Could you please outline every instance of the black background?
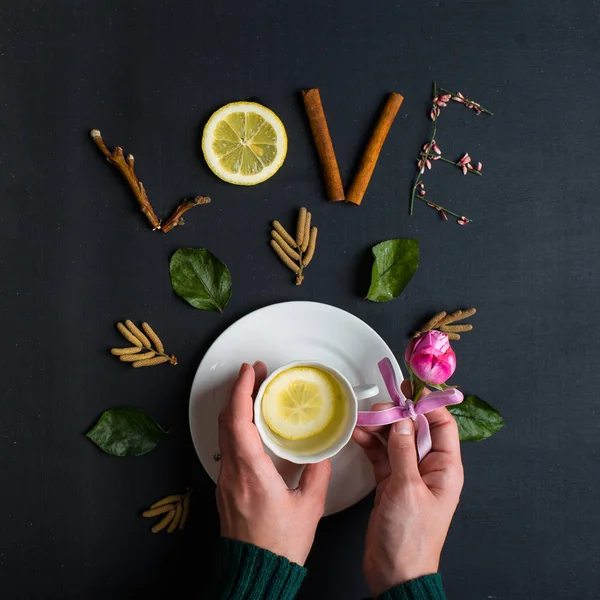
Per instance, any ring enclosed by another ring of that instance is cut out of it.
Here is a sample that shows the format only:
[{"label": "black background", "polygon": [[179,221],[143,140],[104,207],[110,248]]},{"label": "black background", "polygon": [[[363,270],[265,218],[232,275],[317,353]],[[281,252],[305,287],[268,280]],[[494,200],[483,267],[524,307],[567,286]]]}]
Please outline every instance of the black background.
[{"label": "black background", "polygon": [[[37,2],[24,0],[0,4],[1,345],[0,442],[0,595],[6,599],[161,598],[191,589],[188,597],[205,598],[211,563],[203,557],[219,535],[213,485],[196,458],[187,425],[188,392],[198,363],[213,340],[240,316],[274,302],[303,299],[328,303],[352,312],[374,327],[401,357],[409,333],[434,311],[476,305],[475,329],[456,345],[460,365],[453,380],[500,408],[508,426],[489,441],[464,446],[466,487],[443,554],[442,571],[450,599],[598,598],[599,453],[597,349],[599,176],[597,164],[600,50],[598,44],[599,2],[591,0],[531,2],[377,2],[171,1]],[[282,118],[289,136],[289,154],[281,171],[268,182],[248,189],[222,183],[207,170],[199,151],[200,132],[209,114],[225,103],[249,98],[265,103]],[[400,91],[406,98],[387,140],[362,207],[325,202],[318,164],[298,93],[307,86],[320,88],[346,187],[386,93]],[[357,598],[368,593],[360,572],[363,539],[371,497],[320,524],[300,598]],[[418,150],[429,132],[428,105],[432,80],[468,94],[496,113],[490,118],[453,105],[444,112],[437,139],[445,154],[457,158],[467,151],[484,165],[484,178],[467,177],[439,162],[427,176],[431,196],[475,220],[467,228],[444,222],[422,203],[407,217],[408,195]],[[194,310],[171,292],[167,260],[178,247],[207,247],[230,267],[235,291],[224,315]],[[121,405],[142,406],[173,432],[151,455],[125,460],[104,455],[82,436],[105,408]],[[165,217],[184,196],[210,194],[214,203],[188,213],[187,225],[166,235],[151,232],[119,174],[104,160],[87,133],[100,127],[109,146],[120,145],[135,155],[138,172],[160,217]],[[415,237],[421,244],[420,268],[401,299],[380,305],[366,302],[372,244],[394,237]],[[298,206],[309,206],[322,237],[303,286],[297,289],[268,246],[269,221],[276,218],[291,226]],[[120,342],[112,324],[127,318],[150,321],[181,362],[136,372],[116,362],[106,350]],[[188,486],[195,488],[190,526],[183,534],[152,536],[139,512],[153,500]]]}]

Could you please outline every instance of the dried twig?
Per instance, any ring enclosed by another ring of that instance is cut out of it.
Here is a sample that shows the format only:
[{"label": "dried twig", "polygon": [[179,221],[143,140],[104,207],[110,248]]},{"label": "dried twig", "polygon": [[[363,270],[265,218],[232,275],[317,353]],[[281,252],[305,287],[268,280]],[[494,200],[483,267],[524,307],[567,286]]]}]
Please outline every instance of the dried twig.
[{"label": "dried twig", "polygon": [[126,340],[133,344],[133,347],[119,348],[111,348],[110,353],[118,357],[121,362],[132,363],[133,368],[149,367],[168,362],[172,365],[177,365],[177,358],[173,355],[169,355],[164,352],[164,346],[161,340],[148,323],[142,323],[143,332],[130,320],[126,320],[124,325],[122,322],[117,323],[117,328]]},{"label": "dried twig", "polygon": [[152,533],[158,533],[166,528],[167,533],[171,533],[177,529],[181,530],[184,529],[190,510],[190,500],[191,490],[187,489],[184,495],[170,495],[152,504],[149,509],[143,512],[142,516],[146,518],[150,518],[167,513],[164,517],[151,528]]},{"label": "dried twig", "polygon": [[162,225],[162,231],[167,233],[177,226],[183,226],[185,222],[182,216],[186,211],[195,206],[209,204],[212,200],[208,197],[202,196],[198,196],[193,199],[183,200],[173,213]]},{"label": "dried twig", "polygon": [[115,166],[127,181],[138,202],[143,213],[154,230],[161,230],[166,233],[170,231],[175,227],[184,225],[183,214],[192,207],[210,203],[211,199],[203,196],[198,196],[192,199],[183,200],[168,219],[163,224],[158,218],[149,200],[146,190],[134,170],[135,159],[131,153],[125,156],[122,147],[115,147],[112,152],[106,146],[98,129],[93,129],[90,133],[91,138],[110,163]]},{"label": "dried twig", "polygon": [[428,321],[425,324],[422,328],[413,334],[412,338],[418,338],[423,334],[435,329],[448,334],[449,340],[460,340],[461,336],[458,334],[472,330],[473,326],[469,324],[451,325],[451,324],[465,319],[475,314],[477,310],[474,308],[463,310],[459,310],[449,314],[444,311],[438,313]]},{"label": "dried twig", "polygon": [[273,221],[273,229],[271,232],[272,241],[269,243],[277,255],[287,268],[296,274],[296,285],[301,285],[304,278],[303,271],[308,265],[312,259],[315,251],[318,231],[316,227],[311,226],[312,215],[303,206],[299,211],[295,239],[286,231],[279,221]]}]

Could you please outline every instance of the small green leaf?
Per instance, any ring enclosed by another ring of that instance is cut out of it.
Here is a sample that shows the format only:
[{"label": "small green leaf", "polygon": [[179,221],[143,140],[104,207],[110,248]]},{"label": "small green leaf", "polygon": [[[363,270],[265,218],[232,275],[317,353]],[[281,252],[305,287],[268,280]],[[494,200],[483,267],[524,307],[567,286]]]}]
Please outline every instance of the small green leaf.
[{"label": "small green leaf", "polygon": [[173,255],[170,262],[170,273],[172,286],[175,292],[194,307],[203,310],[214,310],[222,312],[231,297],[231,277],[227,266],[206,249],[197,249],[183,248],[176,251]]},{"label": "small green leaf", "polygon": [[97,424],[85,435],[105,452],[112,455],[121,457],[134,456],[139,456],[150,452],[167,433],[162,428],[152,417],[142,410],[134,408],[116,408],[104,411]]},{"label": "small green leaf", "polygon": [[462,403],[448,407],[448,409],[455,418],[457,422],[461,441],[477,441],[485,439],[491,436],[504,426],[504,422],[502,416],[497,410],[480,398],[471,394],[465,398]]},{"label": "small green leaf", "polygon": [[366,299],[376,302],[385,302],[398,297],[412,278],[417,269],[419,260],[419,246],[417,240],[400,238],[385,241],[373,247],[372,251],[375,259],[372,271],[371,284]]},{"label": "small green leaf", "polygon": [[444,383],[440,384],[432,384],[428,383],[429,386],[437,390],[442,391],[448,389],[455,389],[459,387],[456,385],[451,386]]}]

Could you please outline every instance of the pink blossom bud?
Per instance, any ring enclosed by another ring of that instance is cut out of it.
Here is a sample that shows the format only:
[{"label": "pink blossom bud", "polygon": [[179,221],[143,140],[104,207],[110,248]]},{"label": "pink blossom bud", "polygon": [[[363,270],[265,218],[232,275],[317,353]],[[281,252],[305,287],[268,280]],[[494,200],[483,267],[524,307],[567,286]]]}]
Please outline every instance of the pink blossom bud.
[{"label": "pink blossom bud", "polygon": [[439,331],[433,330],[412,341],[407,348],[405,355],[405,361],[417,378],[429,384],[438,385],[446,382],[454,372],[456,367],[456,357],[446,334]]},{"label": "pink blossom bud", "polygon": [[429,159],[426,160],[426,165],[429,170],[432,168],[432,165]]},{"label": "pink blossom bud", "polygon": [[433,144],[433,149],[436,154],[440,155],[442,154],[441,151],[435,142]]},{"label": "pink blossom bud", "polygon": [[436,116],[433,109],[432,109],[430,113],[430,116],[431,120],[435,121],[436,120]]}]

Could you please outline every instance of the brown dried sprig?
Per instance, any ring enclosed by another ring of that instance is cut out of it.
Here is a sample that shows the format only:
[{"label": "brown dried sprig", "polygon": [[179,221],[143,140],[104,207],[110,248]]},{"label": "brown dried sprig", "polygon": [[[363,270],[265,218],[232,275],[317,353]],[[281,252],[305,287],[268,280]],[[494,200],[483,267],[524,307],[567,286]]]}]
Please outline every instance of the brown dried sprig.
[{"label": "brown dried sprig", "polygon": [[177,365],[177,358],[173,355],[169,355],[165,353],[163,344],[161,340],[148,323],[144,322],[141,330],[130,320],[126,320],[124,324],[120,322],[116,325],[119,331],[127,341],[134,345],[130,347],[120,348],[113,348],[110,350],[113,355],[119,357],[120,361],[132,364],[133,368],[140,368],[153,366],[168,362],[172,365]]},{"label": "brown dried sprig", "polygon": [[157,533],[166,529],[167,533],[173,533],[176,529],[183,530],[189,516],[191,499],[190,498],[191,490],[188,488],[184,494],[170,495],[152,504],[149,509],[143,512],[142,516],[146,518],[152,518],[157,516],[164,515],[151,529],[152,533]]},{"label": "brown dried sprig", "polygon": [[296,274],[296,285],[301,285],[304,278],[303,269],[308,266],[314,255],[317,240],[318,228],[311,226],[312,216],[304,206],[299,211],[295,239],[286,231],[279,221],[273,221],[273,228],[271,232],[271,240],[270,245],[281,260],[292,272]]},{"label": "brown dried sprig", "polygon": [[195,206],[211,203],[210,197],[198,196],[192,199],[183,200],[168,219],[162,223],[158,218],[150,202],[146,191],[142,183],[137,176],[134,169],[135,160],[132,154],[124,155],[123,149],[117,146],[111,152],[106,146],[98,129],[94,129],[89,133],[92,139],[106,158],[108,162],[115,166],[127,181],[139,204],[143,213],[151,224],[153,230],[161,230],[166,233],[170,231],[175,227],[184,225],[183,215],[186,211]]},{"label": "brown dried sprig", "polygon": [[452,323],[463,320],[472,316],[476,313],[476,307],[464,310],[458,310],[450,314],[448,314],[444,311],[438,313],[423,325],[423,327],[412,336],[415,339],[428,332],[435,329],[447,334],[450,340],[461,340],[460,333],[466,332],[472,330],[473,326],[469,324],[452,325]]}]

